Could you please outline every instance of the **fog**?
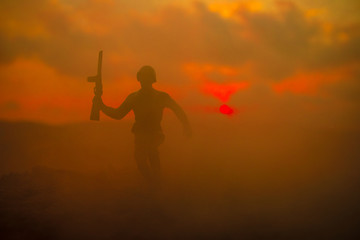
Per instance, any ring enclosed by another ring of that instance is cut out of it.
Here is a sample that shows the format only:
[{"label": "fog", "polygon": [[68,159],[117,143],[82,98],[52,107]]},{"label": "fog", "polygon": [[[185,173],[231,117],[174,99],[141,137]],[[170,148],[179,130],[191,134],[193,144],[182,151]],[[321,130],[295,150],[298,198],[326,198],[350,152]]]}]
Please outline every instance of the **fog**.
[{"label": "fog", "polygon": [[151,190],[138,172],[133,156],[133,137],[130,131],[131,120],[52,125],[24,122],[1,122],[1,140],[0,221],[2,239],[347,239],[356,236],[356,222],[359,212],[358,202],[359,174],[359,132],[340,129],[291,124],[262,122],[261,124],[244,120],[239,121],[225,116],[193,117],[192,121],[194,136],[187,140],[182,134],[180,123],[175,121],[175,117],[166,115],[163,126],[166,137],[165,143],[160,147],[162,170],[162,189],[155,191]]}]

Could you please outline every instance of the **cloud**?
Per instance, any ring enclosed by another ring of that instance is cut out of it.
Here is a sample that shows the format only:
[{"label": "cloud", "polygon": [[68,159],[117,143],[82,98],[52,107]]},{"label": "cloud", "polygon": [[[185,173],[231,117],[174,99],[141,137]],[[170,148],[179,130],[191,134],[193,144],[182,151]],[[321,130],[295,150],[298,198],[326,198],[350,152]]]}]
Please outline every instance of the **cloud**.
[{"label": "cloud", "polygon": [[[322,32],[322,23],[308,21],[304,12],[296,5],[290,2],[278,2],[277,12],[253,11],[254,7],[245,7],[243,3],[235,9],[232,17],[226,18],[203,3],[197,1],[190,10],[184,7],[168,6],[153,8],[144,12],[144,8],[138,9],[138,5],[128,4],[124,1],[67,1],[37,0],[34,5],[24,4],[28,1],[4,1],[1,7],[4,20],[1,29],[2,62],[7,62],[19,57],[36,56],[65,74],[83,76],[90,70],[92,53],[102,48],[107,53],[114,53],[139,63],[143,61],[151,61],[156,65],[170,67],[189,60],[204,63],[224,64],[232,66],[251,61],[256,62],[260,71],[264,77],[277,80],[294,72],[297,67],[306,65],[309,59],[318,59],[321,64],[328,54],[341,55],[343,49],[333,52],[339,46],[321,47],[310,41]],[[317,54],[316,49],[322,49]],[[350,47],[346,43],[343,47]],[[24,7],[29,7],[25,12]]]},{"label": "cloud", "polygon": [[212,96],[224,103],[229,101],[231,96],[237,92],[241,90],[247,90],[250,86],[249,79],[246,79],[246,76],[250,77],[251,71],[252,69],[250,64],[244,64],[241,68],[229,67],[225,65],[205,64],[188,63],[184,65],[184,69],[190,77],[196,82],[201,92],[207,95]]},{"label": "cloud", "polygon": [[0,112],[17,111],[21,109],[21,105],[16,101],[10,101],[12,100],[5,102],[3,102],[0,106]]},{"label": "cloud", "polygon": [[[0,56],[1,76],[0,83],[8,92],[2,102],[21,97],[16,91],[26,92],[27,96],[35,99],[37,94],[44,96],[36,89],[37,83],[49,93],[60,89],[64,92],[78,93],[78,98],[87,98],[89,88],[84,87],[86,77],[95,73],[98,49],[104,50],[103,73],[105,95],[112,103],[120,95],[135,88],[136,80],[136,72],[143,65],[151,65],[156,69],[160,85],[181,96],[192,94],[191,99],[213,104],[212,100],[206,100],[209,93],[225,101],[234,93],[231,98],[232,104],[239,104],[243,101],[250,102],[257,98],[261,99],[261,94],[286,93],[278,95],[286,100],[288,94],[296,95],[301,102],[301,95],[308,94],[321,98],[319,92],[340,97],[333,91],[331,85],[342,87],[344,69],[354,68],[345,74],[344,78],[355,79],[360,55],[360,22],[336,22],[331,18],[310,16],[308,10],[299,1],[280,1],[272,5],[265,1],[252,2],[248,1],[217,4],[199,1],[186,5],[175,2],[171,4],[154,1],[139,1],[59,0],[15,1],[5,0],[0,2]],[[241,95],[249,98],[236,96],[235,92],[242,88]],[[16,74],[25,71],[28,76]],[[20,86],[17,82],[20,78],[22,82]]]},{"label": "cloud", "polygon": [[340,82],[342,83],[348,80],[354,70],[354,66],[349,66],[351,67],[332,69],[328,71],[314,72],[300,72],[289,78],[282,81],[282,82],[272,84],[273,89],[276,93],[281,94],[285,92],[291,92],[295,94],[301,94],[320,95],[319,91],[322,90],[321,88],[327,85],[332,85]]}]

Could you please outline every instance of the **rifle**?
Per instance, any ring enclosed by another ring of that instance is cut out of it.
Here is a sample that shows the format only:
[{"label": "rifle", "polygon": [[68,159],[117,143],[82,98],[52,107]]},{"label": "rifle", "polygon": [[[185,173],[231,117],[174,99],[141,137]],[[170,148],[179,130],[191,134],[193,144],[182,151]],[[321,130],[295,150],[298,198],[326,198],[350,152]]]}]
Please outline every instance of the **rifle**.
[{"label": "rifle", "polygon": [[99,54],[98,60],[98,64],[97,75],[89,77],[87,79],[88,82],[95,82],[94,92],[95,96],[93,100],[90,117],[90,120],[94,120],[99,121],[100,117],[100,110],[101,108],[100,103],[100,99],[98,98],[101,98],[103,92],[102,83],[101,66],[102,68],[102,51],[100,51]]}]

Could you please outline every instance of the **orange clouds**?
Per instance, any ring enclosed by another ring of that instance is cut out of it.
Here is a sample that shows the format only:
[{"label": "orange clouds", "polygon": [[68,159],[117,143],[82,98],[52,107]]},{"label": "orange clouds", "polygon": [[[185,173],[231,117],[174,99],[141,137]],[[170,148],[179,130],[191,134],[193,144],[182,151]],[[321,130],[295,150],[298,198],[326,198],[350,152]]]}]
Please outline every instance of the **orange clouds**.
[{"label": "orange clouds", "polygon": [[232,1],[234,2],[228,2],[222,3],[218,2],[210,3],[209,6],[209,10],[213,12],[219,13],[222,17],[226,18],[230,18],[236,16],[239,9],[243,9],[249,12],[258,12],[265,11],[265,3],[261,1],[240,1],[242,2],[236,1]]},{"label": "orange clouds", "polygon": [[[13,1],[8,0],[0,2],[0,69],[2,92],[0,100],[1,117],[7,117],[15,111],[26,118],[25,109],[31,109],[40,115],[46,113],[41,106],[46,105],[46,109],[56,109],[69,119],[90,106],[92,88],[85,80],[87,76],[94,74],[96,67],[96,56],[99,49],[104,50],[103,68],[104,100],[114,106],[119,105],[128,92],[137,90],[136,73],[142,65],[150,65],[155,68],[158,78],[157,88],[168,90],[182,101],[195,105],[209,105],[209,109],[219,108],[211,105],[229,101],[234,108],[239,107],[245,102],[249,104],[264,96],[268,97],[275,92],[286,102],[289,92],[298,101],[303,101],[301,97],[307,95],[320,99],[327,90],[341,101],[343,97],[329,91],[329,85],[342,85],[349,79],[356,79],[356,67],[351,71],[341,70],[359,61],[360,49],[359,44],[360,28],[358,23],[337,22],[320,14],[332,9],[317,11],[319,6],[306,7],[298,1],[285,1],[275,4],[264,1],[245,1],[219,4],[215,1],[198,1],[192,4],[179,4],[175,1],[170,6],[153,1],[90,1],[40,0],[29,3],[25,0]],[[53,121],[51,114],[47,114],[47,121]],[[27,103],[26,99],[33,100],[33,104]],[[84,120],[89,115],[84,113]]]},{"label": "orange clouds", "polygon": [[206,94],[212,95],[218,99],[222,102],[228,102],[231,96],[235,93],[241,90],[247,89],[249,87],[249,83],[248,82],[230,83],[225,83],[221,84],[212,82],[208,82],[203,85],[201,90]]},{"label": "orange clouds", "polygon": [[324,85],[329,85],[340,82],[340,81],[344,81],[348,80],[351,75],[354,67],[348,67],[344,68],[340,68],[321,72],[300,72],[291,77],[288,78],[278,83],[273,83],[272,88],[275,92],[279,94],[283,93],[288,92],[295,94],[306,95],[314,95],[319,94],[319,92]]},{"label": "orange clouds", "polygon": [[250,84],[248,80],[246,81],[243,80],[245,74],[249,74],[251,70],[251,66],[249,63],[241,68],[238,68],[221,65],[207,64],[203,64],[189,63],[184,65],[184,69],[191,78],[198,82],[200,91],[208,95],[210,95],[216,98],[222,102],[228,102],[231,96],[239,90],[243,90],[249,88]]},{"label": "orange clouds", "polygon": [[0,67],[0,77],[2,80],[0,84],[2,91],[0,98],[0,103],[14,103],[18,107],[15,109],[3,108],[0,112],[0,117],[8,119],[18,118],[25,119],[34,119],[48,122],[50,118],[54,119],[50,122],[62,122],[72,120],[79,119],[79,115],[86,113],[88,102],[84,97],[86,90],[81,82],[81,79],[59,74],[54,69],[35,59],[19,59],[8,65],[4,65]]}]

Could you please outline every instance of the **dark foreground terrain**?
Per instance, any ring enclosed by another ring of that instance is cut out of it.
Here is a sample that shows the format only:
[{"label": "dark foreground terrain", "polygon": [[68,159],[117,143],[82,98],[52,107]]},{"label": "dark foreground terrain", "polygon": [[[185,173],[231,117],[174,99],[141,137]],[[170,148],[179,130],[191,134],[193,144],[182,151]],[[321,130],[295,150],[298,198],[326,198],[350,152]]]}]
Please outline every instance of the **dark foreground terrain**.
[{"label": "dark foreground terrain", "polygon": [[31,123],[0,122],[1,159],[0,164],[0,239],[224,239],[360,239],[357,230],[360,211],[359,202],[360,175],[359,171],[360,149],[360,136],[357,132],[320,129],[289,128],[282,126],[263,127],[247,125],[241,128],[234,128],[228,123],[213,126],[209,123],[194,124],[195,135],[189,142],[182,138],[179,128],[167,129],[167,140],[161,149],[163,164],[163,185],[161,190],[153,191],[141,179],[132,158],[133,148],[129,121],[118,123],[75,124],[71,125],[53,126]]}]

